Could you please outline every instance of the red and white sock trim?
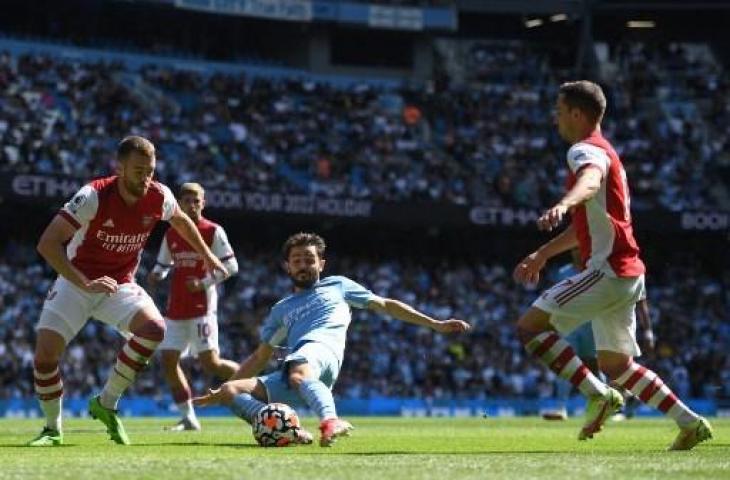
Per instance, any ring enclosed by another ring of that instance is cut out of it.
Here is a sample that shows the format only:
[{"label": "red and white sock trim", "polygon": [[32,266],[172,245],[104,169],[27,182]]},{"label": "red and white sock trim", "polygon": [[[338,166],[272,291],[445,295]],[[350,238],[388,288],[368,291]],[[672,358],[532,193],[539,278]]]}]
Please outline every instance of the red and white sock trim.
[{"label": "red and white sock trim", "polygon": [[144,368],[159,342],[143,338],[138,336],[134,336],[124,345],[117,358],[115,369],[119,375],[123,376],[131,381],[136,377],[136,374]]},{"label": "red and white sock trim", "polygon": [[605,394],[606,386],[596,377],[590,371],[577,356],[569,343],[560,337],[557,333],[551,331],[538,334],[526,344],[526,350],[537,357],[554,372],[561,377],[569,381],[585,395]]},{"label": "red and white sock trim", "polygon": [[681,423],[697,418],[696,414],[689,409],[671,390],[656,373],[636,363],[632,362],[624,373],[623,373],[616,379],[616,383],[625,389],[630,391],[642,401],[647,404],[655,408]]},{"label": "red and white sock trim", "polygon": [[63,395],[63,384],[59,368],[57,366],[52,372],[42,373],[34,369],[34,390],[41,401],[53,400]]}]

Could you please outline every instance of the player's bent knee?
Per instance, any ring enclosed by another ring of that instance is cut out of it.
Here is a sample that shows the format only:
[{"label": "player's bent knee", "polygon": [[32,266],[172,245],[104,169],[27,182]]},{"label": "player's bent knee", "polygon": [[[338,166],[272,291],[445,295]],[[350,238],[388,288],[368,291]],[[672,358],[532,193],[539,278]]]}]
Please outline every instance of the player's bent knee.
[{"label": "player's bent knee", "polygon": [[59,365],[58,359],[54,360],[49,360],[41,358],[36,356],[34,360],[34,369],[41,374],[54,372]]},{"label": "player's bent knee", "polygon": [[516,326],[517,334],[518,338],[523,344],[528,342],[537,335],[551,329],[550,323],[550,314],[544,311],[534,307],[530,307],[519,319]]},{"label": "player's bent knee", "polygon": [[291,387],[295,389],[299,389],[299,388],[306,378],[304,374],[301,372],[291,372],[289,375],[289,383]]},{"label": "player's bent knee", "polygon": [[598,351],[598,363],[600,370],[612,380],[617,378],[626,371],[633,361],[632,357],[627,355],[614,352],[610,352]]},{"label": "player's bent knee", "polygon": [[199,356],[200,365],[205,373],[209,375],[213,375],[217,373],[217,369],[219,368],[220,364],[220,359],[216,351],[211,351],[206,352],[202,352]]},{"label": "player's bent knee", "polygon": [[141,320],[141,324],[132,330],[132,334],[154,341],[162,342],[165,334],[166,327],[163,319],[158,317],[147,317],[142,319]]},{"label": "player's bent knee", "polygon": [[[65,350],[67,341],[61,333],[47,328],[40,328],[37,335],[34,353],[34,362],[47,363],[57,365]],[[65,322],[62,318],[52,313],[44,312],[47,317],[56,317],[61,322]]]}]

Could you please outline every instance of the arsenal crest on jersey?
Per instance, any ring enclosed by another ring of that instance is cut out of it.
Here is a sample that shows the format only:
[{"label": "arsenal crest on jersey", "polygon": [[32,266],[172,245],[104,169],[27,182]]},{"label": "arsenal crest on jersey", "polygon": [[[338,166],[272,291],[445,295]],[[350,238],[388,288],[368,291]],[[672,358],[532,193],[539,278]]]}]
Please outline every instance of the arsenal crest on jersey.
[{"label": "arsenal crest on jersey", "polygon": [[150,215],[143,215],[141,221],[143,227],[146,228],[150,227],[154,220],[154,217]]}]

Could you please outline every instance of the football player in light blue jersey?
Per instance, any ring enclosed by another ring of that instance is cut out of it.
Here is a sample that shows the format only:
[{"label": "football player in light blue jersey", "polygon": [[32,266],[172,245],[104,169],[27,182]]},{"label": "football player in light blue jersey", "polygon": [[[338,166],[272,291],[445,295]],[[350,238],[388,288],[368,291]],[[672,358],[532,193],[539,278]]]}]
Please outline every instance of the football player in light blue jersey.
[{"label": "football player in light blue jersey", "polygon": [[[298,233],[288,239],[283,246],[284,266],[294,285],[294,292],[274,305],[262,328],[262,343],[241,365],[237,373],[222,386],[195,400],[196,405],[228,404],[236,415],[251,423],[256,414],[266,403],[278,402],[295,406],[303,403],[320,417],[320,446],[330,446],[340,436],[347,436],[352,428],[351,424],[337,417],[334,399],[331,391],[341,368],[346,342],[346,334],[351,318],[351,308],[367,309],[380,313],[386,313],[401,321],[430,328],[440,333],[457,333],[469,331],[470,325],[461,320],[453,319],[441,321],[432,318],[397,300],[380,297],[357,283],[343,276],[319,277],[325,266],[325,241],[317,235],[310,233]],[[267,375],[258,376],[268,363],[276,346],[284,345],[290,349],[279,370]],[[299,439],[299,443],[311,443],[312,437],[304,431]]]}]

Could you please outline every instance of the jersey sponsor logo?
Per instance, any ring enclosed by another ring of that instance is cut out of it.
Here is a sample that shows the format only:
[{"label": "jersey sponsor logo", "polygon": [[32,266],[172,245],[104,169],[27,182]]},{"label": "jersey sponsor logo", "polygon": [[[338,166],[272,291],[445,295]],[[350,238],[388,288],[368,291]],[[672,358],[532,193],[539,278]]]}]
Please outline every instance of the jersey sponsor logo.
[{"label": "jersey sponsor logo", "polygon": [[67,208],[71,213],[76,214],[81,207],[86,203],[88,199],[88,195],[84,192],[78,192],[71,200]]},{"label": "jersey sponsor logo", "polygon": [[128,253],[140,250],[150,235],[150,232],[131,234],[122,233],[118,234],[111,234],[103,230],[98,230],[95,237],[101,242],[104,249],[112,252],[121,253]]},{"label": "jersey sponsor logo", "polygon": [[110,218],[109,217],[102,225],[103,227],[112,228],[115,226],[113,220]]},{"label": "jersey sponsor logo", "polygon": [[173,256],[176,267],[181,268],[193,268],[197,266],[197,264],[201,257],[197,252],[185,251],[180,251],[175,253],[174,251]]}]

